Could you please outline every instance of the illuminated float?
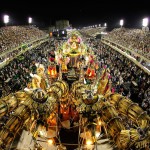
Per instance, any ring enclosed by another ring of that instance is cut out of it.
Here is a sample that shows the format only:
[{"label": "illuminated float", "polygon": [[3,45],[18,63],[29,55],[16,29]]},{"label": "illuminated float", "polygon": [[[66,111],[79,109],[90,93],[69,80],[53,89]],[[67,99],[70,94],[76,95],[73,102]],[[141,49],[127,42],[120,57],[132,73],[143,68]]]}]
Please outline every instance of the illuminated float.
[{"label": "illuminated float", "polygon": [[72,67],[77,67],[77,64],[80,56],[81,57],[83,55],[85,55],[87,51],[87,47],[86,46],[83,42],[81,38],[77,33],[73,33],[67,41],[68,42],[65,42],[62,46],[63,51],[63,55],[69,56],[70,58],[69,66]]}]

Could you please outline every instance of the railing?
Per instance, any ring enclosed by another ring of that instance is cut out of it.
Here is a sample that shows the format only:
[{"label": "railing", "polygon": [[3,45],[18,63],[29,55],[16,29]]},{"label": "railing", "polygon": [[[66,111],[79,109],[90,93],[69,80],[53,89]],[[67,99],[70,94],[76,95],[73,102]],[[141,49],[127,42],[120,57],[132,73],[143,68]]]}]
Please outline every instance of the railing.
[{"label": "railing", "polygon": [[[109,46],[115,50],[129,59],[133,62],[145,72],[149,75],[150,75],[150,70],[141,64],[142,60],[144,60],[149,63],[150,63],[150,60],[149,60],[143,56],[137,53],[132,51],[132,50],[126,48],[113,42],[108,40],[109,39],[102,38],[101,42],[102,40],[102,44],[103,43]],[[138,61],[133,57],[126,52],[130,51],[131,53],[136,55],[140,57],[140,61]],[[122,51],[119,47],[123,48],[125,51]]]},{"label": "railing", "polygon": [[102,40],[103,42],[103,40],[117,46],[118,47],[122,48],[123,49],[128,52],[132,53],[132,54],[137,56],[141,58],[142,60],[140,60],[141,63],[142,61],[143,60],[149,63],[150,63],[150,60],[142,55],[136,52],[135,51],[125,47],[119,44],[114,42],[109,39],[103,37]]}]

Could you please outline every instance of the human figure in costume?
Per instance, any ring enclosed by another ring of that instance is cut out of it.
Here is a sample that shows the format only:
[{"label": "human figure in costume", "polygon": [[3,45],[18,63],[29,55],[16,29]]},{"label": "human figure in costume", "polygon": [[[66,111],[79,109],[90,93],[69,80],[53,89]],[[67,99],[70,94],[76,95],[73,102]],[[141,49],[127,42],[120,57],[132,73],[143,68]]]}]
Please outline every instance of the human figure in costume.
[{"label": "human figure in costume", "polygon": [[32,77],[31,85],[32,89],[42,88],[45,92],[47,88],[47,85],[46,76],[44,72],[45,70],[44,66],[41,64],[36,64],[37,67],[36,72],[38,74],[32,74],[31,72],[30,76]]}]

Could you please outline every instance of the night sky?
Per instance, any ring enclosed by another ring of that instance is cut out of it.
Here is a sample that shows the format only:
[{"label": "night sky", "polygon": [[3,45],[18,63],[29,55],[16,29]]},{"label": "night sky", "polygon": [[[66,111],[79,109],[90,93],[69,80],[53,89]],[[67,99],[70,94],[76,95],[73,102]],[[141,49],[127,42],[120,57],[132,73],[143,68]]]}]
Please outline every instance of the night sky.
[{"label": "night sky", "polygon": [[70,23],[74,27],[80,27],[97,24],[101,24],[104,25],[105,21],[108,25],[108,27],[112,28],[119,27],[119,21],[120,19],[124,19],[125,23],[125,27],[131,27],[140,28],[142,25],[142,20],[145,16],[146,17],[150,18],[150,9],[149,0],[124,0],[120,1],[112,0],[111,1],[107,0],[91,0],[87,1],[79,0],[68,1],[62,0],[61,1],[55,0],[50,0],[48,1],[44,0],[40,0],[40,2],[32,0],[1,0],[0,5],[0,26],[4,26],[3,19],[3,15],[7,13],[10,17],[10,21],[9,25],[27,25],[27,19],[30,15],[33,19],[33,23],[40,27],[45,27],[50,25],[54,25],[56,20],[64,19],[68,19]]}]

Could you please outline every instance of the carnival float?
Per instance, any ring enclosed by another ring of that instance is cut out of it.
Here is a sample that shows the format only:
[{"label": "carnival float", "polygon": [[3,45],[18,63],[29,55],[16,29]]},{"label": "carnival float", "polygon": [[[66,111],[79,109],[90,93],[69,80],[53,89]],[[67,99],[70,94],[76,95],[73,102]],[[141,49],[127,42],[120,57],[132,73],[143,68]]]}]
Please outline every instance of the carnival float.
[{"label": "carnival float", "polygon": [[[92,49],[87,46],[83,41],[80,34],[77,32],[73,32],[68,39],[58,49],[55,53],[55,59],[50,60],[48,68],[46,68],[41,64],[37,64],[37,74],[31,74],[32,80],[25,89],[9,95],[0,99],[0,118],[8,116],[6,123],[1,127],[0,134],[0,149],[8,149],[19,131],[25,130],[32,134],[35,144],[35,149],[42,149],[42,146],[38,142],[37,138],[42,138],[55,146],[57,150],[64,150],[68,148],[63,142],[61,132],[62,128],[67,130],[76,132],[77,142],[74,146],[74,150],[76,147],[80,150],[91,150],[96,149],[96,145],[103,135],[111,141],[113,146],[121,150],[125,150],[133,147],[137,149],[146,148],[150,142],[150,132],[149,125],[150,117],[139,105],[126,97],[112,91],[111,79],[108,68],[103,68],[100,73],[98,68],[96,55],[92,54]],[[55,68],[58,66],[59,70]]]}]

